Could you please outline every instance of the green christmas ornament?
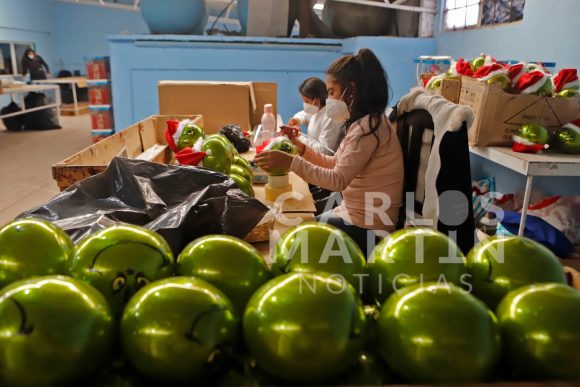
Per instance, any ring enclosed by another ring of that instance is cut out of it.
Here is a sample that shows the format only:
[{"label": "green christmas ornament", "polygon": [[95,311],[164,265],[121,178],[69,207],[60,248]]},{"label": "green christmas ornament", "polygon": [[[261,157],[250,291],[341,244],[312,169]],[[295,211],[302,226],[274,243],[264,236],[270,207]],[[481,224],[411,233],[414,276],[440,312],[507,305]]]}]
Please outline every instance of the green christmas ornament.
[{"label": "green christmas ornament", "polygon": [[255,197],[255,195],[251,182],[246,179],[243,177],[234,173],[230,173],[229,176],[236,184],[239,189],[241,190],[247,195],[251,197]]},{"label": "green christmas ornament", "polygon": [[428,385],[442,383],[446,384],[479,383],[487,380],[492,375],[500,355],[500,335],[496,317],[483,303],[462,289],[454,285],[439,285],[433,283],[408,287],[391,296],[382,308],[378,323],[380,354],[392,370],[407,382]]},{"label": "green christmas ornament", "polygon": [[516,133],[513,138],[513,143],[512,150],[516,152],[529,153],[536,153],[548,148],[549,148],[548,142],[550,138],[549,133],[543,126],[536,124],[524,124]]},{"label": "green christmas ornament", "polygon": [[[285,136],[280,136],[271,140],[264,149],[264,151],[281,151],[287,153],[291,155],[298,155],[298,150],[294,144]],[[269,171],[269,175],[276,176],[287,175],[290,171],[287,169],[273,169]]]},{"label": "green christmas ornament", "polygon": [[46,275],[66,274],[73,255],[74,246],[67,234],[62,230],[49,222],[31,218],[13,221],[0,228],[0,288],[13,282],[31,277]]},{"label": "green christmas ornament", "polygon": [[174,382],[195,381],[212,374],[219,369],[222,357],[234,346],[238,329],[238,320],[231,303],[224,294],[212,285],[198,278],[190,277],[174,277],[158,281],[143,288],[133,297],[124,310],[120,326],[121,337],[124,351],[134,367],[147,376],[161,381]]},{"label": "green christmas ornament", "polygon": [[572,154],[580,154],[580,119],[579,119],[567,124],[562,128],[557,130],[554,135],[552,139],[552,145],[559,151],[563,153]]},{"label": "green christmas ornament", "polygon": [[251,182],[253,178],[251,174],[249,173],[247,169],[239,165],[235,164],[233,164],[230,169],[230,174],[235,174],[242,177],[248,181],[249,182]]},{"label": "green christmas ornament", "polygon": [[315,222],[304,222],[287,230],[276,244],[272,256],[272,273],[279,274],[294,272],[309,272],[314,271],[330,273],[345,279],[359,291],[364,282],[366,261],[364,255],[358,245],[343,231],[331,225]]},{"label": "green christmas ornament", "polygon": [[457,245],[445,235],[437,231],[425,228],[407,228],[393,233],[390,237],[382,240],[375,248],[369,259],[368,268],[370,293],[374,300],[380,303],[384,302],[390,295],[406,287],[426,282],[452,283],[461,286],[463,281],[469,280],[463,277],[465,273],[465,257]]},{"label": "green christmas ornament", "polygon": [[200,150],[207,153],[203,159],[203,167],[207,168],[227,174],[229,173],[234,157],[226,139],[219,135],[211,135],[204,140]]},{"label": "green christmas ornament", "polygon": [[366,322],[362,304],[353,287],[325,273],[292,273],[277,277],[260,288],[251,298],[244,314],[243,327],[245,342],[250,353],[262,369],[277,377],[294,382],[312,383],[327,380],[342,373],[355,363],[366,338]]},{"label": "green christmas ornament", "polygon": [[167,243],[159,234],[141,227],[130,225],[116,225],[97,232],[84,239],[76,248],[70,271],[71,275],[96,287],[107,299],[116,315],[120,315],[125,305],[138,290],[152,282],[172,275],[174,271],[174,260],[173,255]]},{"label": "green christmas ornament", "polygon": [[179,137],[178,144],[179,149],[183,149],[187,147],[193,147],[196,142],[201,138],[202,140],[206,135],[201,127],[197,125],[192,123],[188,123],[183,129],[182,133]]},{"label": "green christmas ornament", "polygon": [[256,248],[241,239],[225,235],[209,235],[197,239],[189,244],[181,253],[178,258],[178,274],[184,276],[193,276],[204,280],[218,288],[229,298],[240,315],[242,314],[248,300],[256,290],[270,279],[270,271],[266,262]]},{"label": "green christmas ornament", "polygon": [[470,276],[470,282],[472,286],[472,293],[487,304],[489,308],[494,310],[502,299],[511,291],[524,286],[536,283],[566,283],[566,277],[562,266],[558,259],[552,252],[542,245],[526,237],[492,237],[483,241],[472,249],[467,256],[467,270]]},{"label": "green christmas ornament", "polygon": [[234,156],[233,163],[233,165],[238,165],[244,168],[253,176],[254,172],[254,171],[249,161],[244,158],[240,156]]},{"label": "green christmas ornament", "polygon": [[98,291],[86,283],[64,276],[45,276],[15,282],[3,288],[0,292],[0,386],[50,386],[81,385],[81,380],[92,375],[108,358],[112,347],[114,334],[114,321],[108,303]]},{"label": "green christmas ornament", "polygon": [[509,293],[502,301],[497,310],[497,315],[502,335],[502,345],[505,358],[521,380],[542,380],[551,381],[555,380],[580,381],[580,358],[577,351],[580,346],[580,292],[572,287],[562,284],[536,284],[517,289]]}]

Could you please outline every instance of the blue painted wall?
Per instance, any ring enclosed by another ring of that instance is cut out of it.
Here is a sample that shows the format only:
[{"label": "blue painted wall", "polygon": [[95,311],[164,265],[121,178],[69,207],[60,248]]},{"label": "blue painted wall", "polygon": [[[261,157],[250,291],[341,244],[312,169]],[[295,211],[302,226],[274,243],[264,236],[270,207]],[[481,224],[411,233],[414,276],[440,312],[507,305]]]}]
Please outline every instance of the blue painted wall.
[{"label": "blue painted wall", "polygon": [[85,71],[84,58],[95,56],[104,56],[109,54],[107,35],[114,34],[129,33],[134,34],[147,33],[148,29],[139,12],[101,8],[92,6],[87,6],[56,2],[54,6],[54,12],[56,20],[55,38],[58,43],[56,54],[61,68]]},{"label": "blue painted wall", "polygon": [[47,62],[50,66],[56,63],[54,34],[55,22],[53,15],[53,2],[45,0],[0,0],[0,40],[31,42],[36,43],[38,52]]},{"label": "blue painted wall", "polygon": [[[437,37],[439,55],[450,55],[456,58],[461,57],[471,58],[483,52],[502,59],[552,61],[557,62],[557,69],[572,67],[580,69],[580,24],[577,19],[580,14],[580,0],[559,0],[555,1],[537,0],[526,0],[523,20],[519,22],[485,28],[462,31],[441,32]],[[526,178],[506,168],[490,162],[478,156],[472,156],[472,171],[474,179],[480,179],[487,176],[495,176],[498,190],[505,193],[524,191]],[[549,194],[561,194],[580,195],[580,178],[571,178],[563,177],[553,178],[541,177],[535,179],[533,189]],[[442,12],[437,17],[442,27]],[[444,6],[444,1],[440,1],[440,7]]]},{"label": "blue painted wall", "polygon": [[[450,55],[456,57],[472,57],[484,52],[499,58],[505,59],[549,61],[557,62],[559,68],[580,67],[580,24],[578,20],[580,13],[580,0],[559,0],[555,1],[537,0],[526,0],[523,21],[490,27],[462,31],[442,32],[438,37],[438,50],[440,55]],[[439,3],[443,6],[444,0]]]},{"label": "blue painted wall", "polygon": [[286,39],[208,37],[170,37],[138,36],[132,37],[116,36],[111,38],[111,49],[115,107],[115,126],[119,130],[147,116],[158,112],[157,81],[162,80],[212,80],[235,81],[269,81],[278,83],[278,106],[283,118],[287,119],[302,107],[297,88],[306,77],[315,76],[323,78],[326,69],[331,62],[343,54],[355,52],[362,47],[373,48],[390,74],[394,102],[416,83],[412,60],[420,54],[433,54],[437,51],[435,39],[372,38],[362,37],[345,40],[312,39],[298,41]]}]

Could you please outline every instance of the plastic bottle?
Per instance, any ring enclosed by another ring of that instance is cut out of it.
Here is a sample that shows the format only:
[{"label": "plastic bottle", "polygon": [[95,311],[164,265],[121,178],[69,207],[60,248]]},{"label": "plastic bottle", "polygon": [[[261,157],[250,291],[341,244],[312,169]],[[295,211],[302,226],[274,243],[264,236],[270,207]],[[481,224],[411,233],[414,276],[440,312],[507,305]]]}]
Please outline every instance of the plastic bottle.
[{"label": "plastic bottle", "polygon": [[261,145],[265,141],[269,140],[275,136],[276,124],[276,119],[273,113],[273,104],[264,104],[264,112],[261,118],[261,125],[257,130],[253,145],[256,147]]}]

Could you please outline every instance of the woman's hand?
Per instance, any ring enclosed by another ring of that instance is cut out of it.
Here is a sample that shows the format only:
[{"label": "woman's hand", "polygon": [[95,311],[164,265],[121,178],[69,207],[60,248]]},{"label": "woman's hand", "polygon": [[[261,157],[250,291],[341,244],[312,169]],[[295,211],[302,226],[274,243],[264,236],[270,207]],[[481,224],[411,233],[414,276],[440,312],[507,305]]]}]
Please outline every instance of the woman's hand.
[{"label": "woman's hand", "polygon": [[255,156],[254,161],[259,167],[268,172],[274,169],[289,169],[293,160],[294,156],[284,152],[280,151],[263,151]]},{"label": "woman's hand", "polygon": [[300,127],[300,120],[297,118],[291,118],[288,122],[288,126]]}]

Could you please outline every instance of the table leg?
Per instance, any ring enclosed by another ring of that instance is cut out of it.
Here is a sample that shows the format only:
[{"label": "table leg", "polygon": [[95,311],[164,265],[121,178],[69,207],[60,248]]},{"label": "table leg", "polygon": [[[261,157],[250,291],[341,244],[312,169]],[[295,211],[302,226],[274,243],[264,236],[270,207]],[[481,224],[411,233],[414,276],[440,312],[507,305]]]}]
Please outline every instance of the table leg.
[{"label": "table leg", "polygon": [[78,103],[77,96],[76,83],[73,83],[72,86],[73,94],[73,98],[75,115],[78,115],[79,113]]},{"label": "table leg", "polygon": [[58,124],[60,125],[60,112],[62,100],[61,102],[61,96],[60,87],[57,86],[55,90],[56,105],[57,115]]},{"label": "table leg", "polygon": [[530,198],[533,179],[533,176],[527,176],[526,187],[525,189],[523,205],[521,215],[520,225],[519,227],[518,236],[522,236],[524,235],[525,225],[527,214]]}]

